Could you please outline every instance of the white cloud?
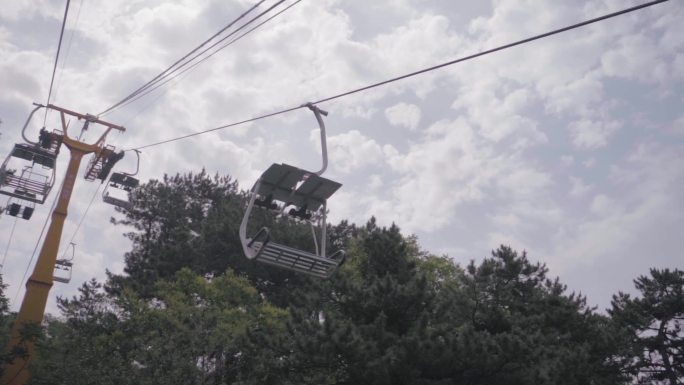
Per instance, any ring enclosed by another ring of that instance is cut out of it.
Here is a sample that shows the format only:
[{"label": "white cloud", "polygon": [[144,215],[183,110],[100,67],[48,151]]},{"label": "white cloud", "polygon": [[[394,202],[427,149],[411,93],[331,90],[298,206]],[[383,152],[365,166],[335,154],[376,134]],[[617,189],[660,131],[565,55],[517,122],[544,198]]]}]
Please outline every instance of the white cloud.
[{"label": "white cloud", "polygon": [[529,196],[541,195],[544,193],[544,189],[549,186],[552,181],[551,176],[548,174],[528,167],[519,169],[511,170],[506,175],[502,175],[499,181],[499,186],[501,187],[505,194],[512,194],[516,196],[531,197]]},{"label": "white cloud", "polygon": [[385,116],[389,122],[393,125],[407,128],[414,131],[418,126],[421,116],[421,109],[417,105],[404,103],[402,102],[386,109],[385,110]]},{"label": "white cloud", "polygon": [[510,234],[498,232],[493,232],[487,235],[488,243],[492,249],[498,248],[500,245],[509,246],[516,250],[522,251],[530,249],[525,244],[525,243],[514,236]]},{"label": "white cloud", "polygon": [[528,116],[525,111],[534,100],[532,92],[525,88],[509,89],[503,83],[487,81],[475,81],[463,88],[459,96],[452,105],[454,109],[466,111],[471,122],[475,125],[480,127],[479,134],[490,141],[499,142],[510,138],[515,148],[522,148],[537,144],[544,143],[548,140],[545,134],[539,130],[537,122]]},{"label": "white cloud", "polygon": [[605,53],[601,59],[602,69],[606,75],[646,81],[663,81],[669,77],[669,70],[665,60],[663,60],[662,51],[658,49],[656,42],[642,34],[635,34],[637,35],[626,36],[620,39],[617,44],[617,47]]},{"label": "white cloud", "polygon": [[547,110],[556,113],[567,113],[576,114],[582,116],[590,116],[594,113],[594,109],[600,104],[604,97],[602,83],[595,75],[589,74],[585,76],[573,81],[548,87],[545,106]]},{"label": "white cloud", "polygon": [[679,80],[684,80],[684,54],[681,54],[681,53],[676,55],[673,65],[673,73],[675,77]]},{"label": "white cloud", "polygon": [[677,135],[684,136],[684,116],[681,116],[673,122],[669,130],[671,132]]},{"label": "white cloud", "polygon": [[595,149],[604,147],[608,144],[608,140],[615,131],[620,128],[622,124],[617,121],[606,121],[580,120],[570,124],[569,128],[573,143],[577,148],[586,149]]},{"label": "white cloud", "polygon": [[498,226],[500,226],[508,228],[513,227],[518,225],[522,222],[519,217],[512,213],[506,214],[498,214],[491,216],[491,220]]},{"label": "white cloud", "polygon": [[572,155],[562,155],[561,158],[561,163],[565,166],[570,166],[573,164],[574,164],[575,159],[574,158]]},{"label": "white cloud", "polygon": [[585,195],[592,190],[592,186],[585,183],[582,179],[578,177],[570,176],[571,188],[568,194],[573,197],[581,197]]},{"label": "white cloud", "polygon": [[[352,130],[345,133],[329,137],[327,141],[331,159],[334,159],[333,167],[343,173],[350,173],[366,166],[380,166],[384,164],[384,159],[385,153],[382,147],[376,141],[365,136],[356,130]],[[312,136],[318,140],[318,132],[312,132]],[[388,149],[392,146],[386,145]]]},{"label": "white cloud", "polygon": [[593,199],[591,203],[590,209],[592,213],[603,216],[608,216],[617,211],[615,204],[610,198],[603,194],[597,194]]}]

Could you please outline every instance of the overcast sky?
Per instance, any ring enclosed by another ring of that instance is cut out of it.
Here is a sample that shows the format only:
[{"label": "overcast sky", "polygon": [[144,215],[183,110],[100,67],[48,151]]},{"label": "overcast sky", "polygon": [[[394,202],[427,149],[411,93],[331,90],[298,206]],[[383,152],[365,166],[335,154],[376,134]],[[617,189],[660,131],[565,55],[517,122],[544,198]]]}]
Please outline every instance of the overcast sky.
[{"label": "overcast sky", "polygon": [[[501,243],[526,252],[532,260],[547,263],[551,274],[604,310],[617,290],[631,291],[633,279],[652,267],[684,268],[679,241],[684,223],[684,2],[673,0],[661,5],[321,105],[326,110],[330,166],[326,175],[344,185],[328,204],[334,222],[347,218],[361,225],[373,214],[382,225],[398,224],[406,234],[416,234],[422,247],[435,254],[446,254],[462,265],[486,256]],[[126,134],[111,134],[108,143],[119,148],[130,148],[288,108],[638,4],[630,0],[500,0],[488,1],[388,0],[305,0],[160,91],[106,116],[109,121],[127,126]],[[143,84],[251,6],[256,0],[137,0],[101,1],[73,0],[52,99],[55,104],[85,113],[99,113]],[[140,180],[205,169],[235,177],[247,189],[271,163],[286,163],[310,169],[320,168],[320,146],[313,113],[301,110],[142,151]],[[64,7],[64,1],[4,1],[0,17],[0,152],[4,157],[21,138],[20,130],[34,102],[46,101]],[[53,286],[47,311],[55,312],[55,295],[73,295],[84,280],[104,277],[105,269],[120,273],[129,243],[122,235],[127,229],[109,224],[114,210],[97,197],[74,240],[77,246],[73,281]],[[18,220],[3,272],[8,294],[16,309],[23,294],[22,277],[52,202],[50,198],[29,221]],[[64,232],[63,246],[68,244],[98,184],[78,180]],[[0,217],[0,253],[4,255],[14,218]],[[134,157],[128,156],[118,164],[119,171],[133,171]],[[43,120],[42,112],[28,131],[35,138]],[[68,151],[62,150],[58,171],[64,172]],[[49,115],[48,127],[57,128],[57,114]]]}]

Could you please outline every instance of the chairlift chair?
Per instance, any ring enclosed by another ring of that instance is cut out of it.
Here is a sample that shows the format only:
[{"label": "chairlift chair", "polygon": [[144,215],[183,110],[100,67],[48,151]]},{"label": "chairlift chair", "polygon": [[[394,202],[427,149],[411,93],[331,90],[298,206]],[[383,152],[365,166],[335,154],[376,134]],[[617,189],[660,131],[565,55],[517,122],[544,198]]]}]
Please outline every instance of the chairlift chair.
[{"label": "chairlift chair", "polygon": [[[320,176],[327,167],[327,150],[324,124],[321,115],[328,114],[312,104],[308,106],[314,113],[319,125],[321,135],[323,166],[319,172],[312,172],[285,164],[273,164],[262,174],[251,190],[248,204],[239,229],[240,240],[246,257],[267,264],[312,276],[323,278],[330,277],[343,262],[345,257],[344,251],[340,250],[329,256],[326,255],[327,231],[326,219],[327,215],[326,201],[342,184]],[[278,243],[272,240],[269,228],[263,227],[251,237],[247,237],[247,227],[252,210],[255,206],[264,208],[282,215],[286,214],[311,226],[315,253]]]},{"label": "chairlift chair", "polygon": [[115,146],[107,145],[98,152],[92,155],[88,164],[86,167],[84,177],[88,181],[93,181],[105,172],[105,167],[111,160],[116,158],[117,154],[115,151]]},{"label": "chairlift chair", "polygon": [[[132,177],[137,174],[139,170],[140,158],[139,151],[135,150],[137,158],[137,163],[135,172],[131,173],[117,172],[112,173],[107,185],[103,191],[102,196],[103,202],[119,207],[129,210],[131,207],[131,203],[129,199],[131,191],[139,186],[139,179]],[[109,190],[110,187],[119,190],[124,191],[126,195],[126,198],[111,194]]]},{"label": "chairlift chair", "polygon": [[[47,198],[54,184],[55,178],[55,171],[54,167],[46,173],[34,170],[33,165],[28,165],[23,161],[23,169],[21,164],[15,164],[14,157],[18,157],[17,152],[13,151],[0,168],[0,194],[34,203],[43,204]],[[16,151],[17,146],[23,146],[19,144],[14,147]]]},{"label": "chairlift chair", "polygon": [[[61,135],[55,132],[49,133],[45,129],[41,130],[39,142],[33,142],[28,139],[25,134],[26,129],[34,113],[44,106],[38,105],[30,114],[22,130],[22,136],[29,143],[17,143],[0,167],[0,194],[39,204],[44,203],[54,184],[56,160],[61,144]],[[36,165],[41,165],[47,172],[33,170]]]},{"label": "chairlift chair", "polygon": [[[62,258],[56,259],[53,277],[53,281],[63,283],[69,283],[72,277],[73,261],[75,253],[75,245],[72,241],[64,252]],[[66,257],[67,253],[71,249],[71,253],[70,257]]]},{"label": "chairlift chair", "polygon": [[14,198],[10,198],[7,203],[4,209],[5,213],[11,216],[17,217],[21,217],[22,219],[29,220],[32,216],[35,209],[35,203],[31,202],[21,201],[23,203],[13,202],[12,199]]}]

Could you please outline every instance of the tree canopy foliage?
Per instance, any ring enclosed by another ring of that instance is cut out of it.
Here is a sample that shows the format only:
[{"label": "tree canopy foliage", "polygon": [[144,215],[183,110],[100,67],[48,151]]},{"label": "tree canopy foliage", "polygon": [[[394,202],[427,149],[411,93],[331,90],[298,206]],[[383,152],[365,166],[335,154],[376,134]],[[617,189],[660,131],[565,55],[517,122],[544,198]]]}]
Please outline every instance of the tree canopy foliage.
[{"label": "tree canopy foliage", "polygon": [[[680,321],[684,315],[682,271],[652,270],[650,276],[635,280],[642,299],[618,293],[607,316],[587,306],[585,297],[568,291],[559,280],[548,277],[548,268],[503,245],[486,258],[462,267],[446,256],[433,255],[421,249],[415,237],[403,235],[397,226],[381,227],[373,217],[361,227],[344,221],[329,228],[330,248],[345,248],[348,261],[328,280],[313,279],[244,259],[237,233],[246,198],[233,179],[199,172],[146,183],[132,194],[133,208],[112,221],[125,227],[132,246],[123,256],[126,262],[124,274],[109,274],[106,282],[85,281],[76,297],[58,299],[60,314],[48,317],[33,367],[33,384],[364,384],[374,385],[511,384],[627,384],[636,381],[663,381],[673,385],[684,378]],[[270,225],[279,240],[305,248],[310,234],[289,221],[258,214],[257,223]],[[6,301],[0,300],[0,312],[6,313]]]},{"label": "tree canopy foliage", "polygon": [[684,318],[684,272],[677,270],[672,271],[668,269],[651,269],[650,277],[641,276],[635,280],[635,286],[643,297],[635,298],[622,292],[614,296],[610,313],[613,323],[623,336],[620,360],[625,371],[645,384],[664,383],[672,385],[681,383],[684,378],[684,336],[682,329]]}]

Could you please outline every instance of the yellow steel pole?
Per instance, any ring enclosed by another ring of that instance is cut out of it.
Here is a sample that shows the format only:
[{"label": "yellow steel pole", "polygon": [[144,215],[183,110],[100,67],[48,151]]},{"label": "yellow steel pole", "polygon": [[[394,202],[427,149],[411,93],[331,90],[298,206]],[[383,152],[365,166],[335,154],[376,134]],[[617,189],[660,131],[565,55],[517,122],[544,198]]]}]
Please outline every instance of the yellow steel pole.
[{"label": "yellow steel pole", "polygon": [[[15,359],[4,367],[0,380],[0,385],[26,385],[30,378],[30,372],[28,367],[35,353],[33,341],[29,340],[22,342],[21,333],[24,327],[32,324],[41,326],[50,289],[53,284],[53,275],[64,223],[67,216],[67,211],[81,161],[84,155],[94,152],[96,157],[102,155],[105,137],[112,129],[124,132],[126,128],[103,121],[93,115],[85,115],[50,104],[46,108],[59,111],[63,130],[62,142],[70,151],[70,159],[63,184],[59,193],[57,204],[52,214],[51,221],[48,231],[32,274],[26,284],[26,291],[19,312],[12,328],[11,337],[5,351],[9,353],[17,347],[22,347],[26,349],[26,354]],[[95,144],[84,143],[69,137],[66,115],[72,116],[87,123],[95,123],[108,127]]]},{"label": "yellow steel pole", "polygon": [[30,324],[41,325],[50,289],[53,284],[53,274],[64,223],[67,216],[67,210],[82,157],[88,153],[100,151],[100,147],[83,143],[71,139],[64,135],[64,144],[70,149],[70,159],[63,184],[59,193],[58,202],[53,212],[50,225],[32,274],[26,284],[26,292],[12,329],[11,339],[7,351],[18,346],[23,346],[26,350],[27,356],[19,357],[5,367],[0,380],[0,385],[25,385],[30,377],[28,366],[35,352],[32,341],[21,342],[21,332],[24,326]]}]

